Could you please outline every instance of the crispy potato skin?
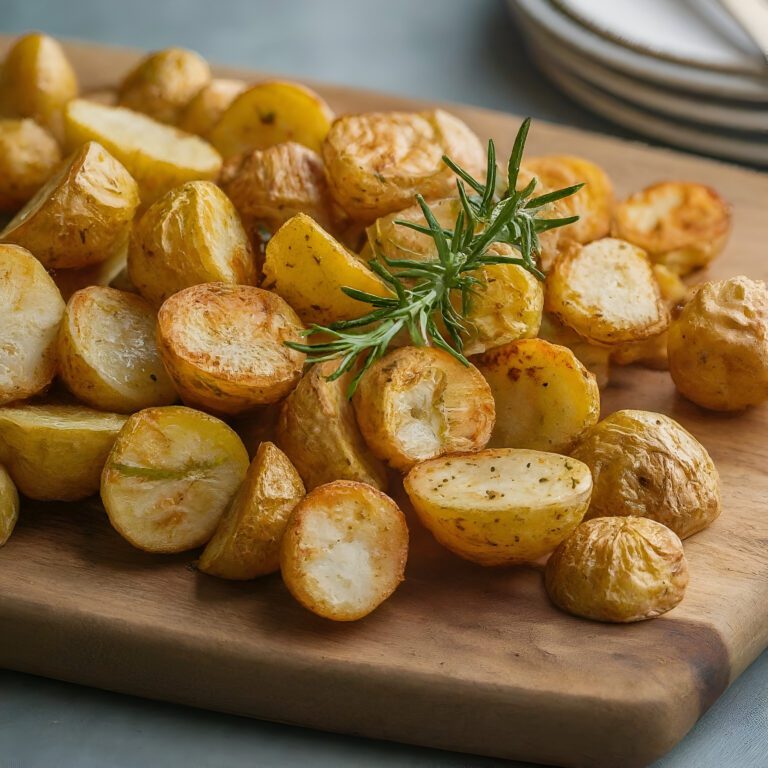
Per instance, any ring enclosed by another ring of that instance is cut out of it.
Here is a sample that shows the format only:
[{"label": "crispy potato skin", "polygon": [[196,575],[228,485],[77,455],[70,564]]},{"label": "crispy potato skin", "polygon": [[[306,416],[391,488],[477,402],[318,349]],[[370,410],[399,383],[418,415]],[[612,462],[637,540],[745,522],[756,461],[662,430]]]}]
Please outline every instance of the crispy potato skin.
[{"label": "crispy potato skin", "polygon": [[248,87],[244,81],[233,79],[215,78],[197,92],[183,110],[178,121],[179,128],[207,139],[212,129],[232,102]]},{"label": "crispy potato skin", "polygon": [[485,566],[513,565],[535,560],[551,551],[580,524],[589,503],[592,481],[588,468],[580,462],[557,454],[517,449],[487,449],[474,453],[452,454],[418,464],[405,476],[404,487],[421,521],[442,545],[461,557]]},{"label": "crispy potato skin", "polygon": [[395,469],[406,471],[418,462],[453,452],[479,450],[487,444],[494,425],[495,407],[491,389],[481,374],[473,365],[465,366],[446,351],[430,347],[403,347],[390,352],[372,366],[363,377],[353,399],[358,424],[365,440],[372,452]]},{"label": "crispy potato skin", "polygon": [[246,580],[276,572],[280,567],[280,544],[289,516],[306,492],[300,476],[286,455],[272,443],[264,442],[259,447],[236,496],[222,518],[213,537],[207,545],[197,565],[199,570],[210,575],[233,580]]},{"label": "crispy potato skin", "polygon": [[706,450],[696,439],[674,420],[662,414],[635,410],[622,410],[612,414],[590,429],[570,455],[586,464],[591,468],[594,481],[592,500],[586,517],[631,516],[645,517],[663,524],[683,539],[707,527],[717,518],[721,510],[720,475]]},{"label": "crispy potato skin", "polygon": [[676,534],[658,522],[640,517],[602,517],[583,522],[555,551],[548,561],[545,570],[545,586],[552,602],[566,612],[598,621],[624,623],[654,618],[674,608],[683,598],[688,582],[688,568],[682,544]]},{"label": "crispy potato skin", "polygon": [[9,540],[19,516],[19,498],[18,493],[14,484],[6,470],[0,465],[0,548]]},{"label": "crispy potato skin", "polygon": [[353,407],[346,395],[352,372],[334,381],[328,381],[326,377],[332,375],[338,364],[335,360],[311,367],[283,404],[277,426],[277,442],[297,468],[309,490],[335,480],[351,480],[368,484],[386,491],[387,477],[385,467],[371,452],[363,439],[357,424]]},{"label": "crispy potato skin", "polygon": [[282,576],[289,591],[307,609],[325,618],[337,621],[353,621],[364,617],[374,610],[392,594],[403,579],[408,552],[408,530],[405,517],[393,500],[368,484],[340,480],[315,488],[300,502],[289,519],[281,544],[280,561]]},{"label": "crispy potato skin", "polygon": [[250,286],[231,286],[219,282],[189,287],[169,298],[161,307],[158,316],[158,346],[165,366],[184,402],[217,413],[234,415],[280,401],[295,387],[301,376],[305,355],[286,347],[284,341],[299,341],[303,326],[291,307],[275,294]]},{"label": "crispy potato skin", "polygon": [[668,339],[669,369],[678,390],[691,401],[702,407],[719,411],[739,411],[768,399],[768,291],[764,282],[738,276],[723,281],[709,282],[701,286],[670,328]]}]

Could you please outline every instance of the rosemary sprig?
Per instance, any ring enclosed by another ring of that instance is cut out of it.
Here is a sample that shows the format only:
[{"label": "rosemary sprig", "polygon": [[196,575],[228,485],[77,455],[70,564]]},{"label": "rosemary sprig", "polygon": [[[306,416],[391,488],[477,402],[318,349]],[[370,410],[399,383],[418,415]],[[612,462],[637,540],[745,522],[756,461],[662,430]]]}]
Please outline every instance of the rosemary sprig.
[{"label": "rosemary sprig", "polygon": [[[337,322],[327,326],[313,325],[303,333],[307,336],[322,333],[331,337],[329,341],[313,345],[286,341],[291,348],[307,353],[309,364],[339,359],[338,368],[328,378],[334,380],[358,366],[349,386],[349,397],[354,393],[363,374],[384,355],[393,339],[405,328],[415,346],[433,345],[444,349],[467,366],[469,362],[463,354],[463,337],[472,296],[480,281],[473,273],[492,264],[514,264],[525,268],[540,279],[545,278],[536,263],[540,233],[575,222],[579,217],[543,218],[539,215],[547,206],[576,192],[582,185],[576,185],[533,197],[536,184],[535,178],[522,190],[517,190],[518,176],[530,122],[530,117],[521,123],[507,167],[507,189],[501,196],[497,195],[497,169],[495,145],[491,139],[488,144],[486,181],[482,183],[445,155],[442,160],[458,177],[457,188],[461,206],[452,230],[442,227],[421,195],[415,195],[427,225],[399,220],[395,223],[432,237],[438,257],[432,260],[391,259],[379,254],[368,266],[390,287],[391,296],[381,297],[348,287],[341,288],[346,295],[371,306],[371,311],[357,319]],[[519,251],[520,257],[488,253],[492,243],[507,243]],[[457,311],[451,299],[455,291],[461,296],[461,310]]]}]

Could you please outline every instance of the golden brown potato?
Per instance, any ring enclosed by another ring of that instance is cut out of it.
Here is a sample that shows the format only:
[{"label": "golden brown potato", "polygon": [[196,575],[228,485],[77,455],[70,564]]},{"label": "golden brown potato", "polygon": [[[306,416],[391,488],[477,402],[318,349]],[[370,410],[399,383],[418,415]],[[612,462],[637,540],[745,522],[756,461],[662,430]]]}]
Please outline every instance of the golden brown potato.
[{"label": "golden brown potato", "polygon": [[558,454],[519,449],[487,449],[475,453],[448,455],[417,464],[404,479],[405,489],[420,519],[442,545],[461,557],[486,566],[509,565],[532,561],[552,551],[581,521],[589,503],[592,482],[588,467],[580,462]]},{"label": "golden brown potato", "polygon": [[57,287],[38,260],[23,248],[12,245],[0,245],[0,405],[30,397],[46,389],[54,377],[56,366],[56,337],[64,312],[64,303]]},{"label": "golden brown potato", "polygon": [[6,543],[12,533],[18,519],[19,511],[19,498],[18,493],[14,484],[6,470],[0,465],[0,548]]},{"label": "golden brown potato", "polygon": [[390,112],[342,116],[334,122],[323,145],[323,156],[328,174],[331,192],[338,205],[353,219],[366,222],[412,205],[415,193],[420,193],[427,199],[443,198],[454,194],[456,178],[450,168],[442,162],[442,155],[447,155],[476,178],[485,178],[486,154],[478,138],[461,120],[441,110],[419,113]]},{"label": "golden brown potato", "polygon": [[129,417],[114,443],[105,464],[101,478],[101,498],[110,521],[119,534],[134,546],[147,552],[166,553],[181,552],[201,546],[211,538],[221,517],[245,477],[249,463],[247,453],[236,433],[221,420],[181,405],[146,409]]},{"label": "golden brown potato", "polygon": [[74,501],[89,497],[98,491],[101,470],[118,433],[126,420],[125,416],[97,411],[77,405],[19,404],[0,408],[0,463],[4,464],[18,490],[27,497],[40,500]]},{"label": "golden brown potato", "polygon": [[466,366],[444,350],[431,347],[403,347],[390,352],[372,366],[362,378],[353,400],[359,427],[372,452],[396,469],[407,471],[417,462],[454,452],[479,450],[487,444],[493,428],[495,416],[494,400],[489,386],[479,371],[472,365]]},{"label": "golden brown potato", "polygon": [[560,255],[547,276],[545,308],[590,342],[607,345],[640,340],[658,334],[666,328],[669,322],[669,314],[661,296],[659,286],[646,255],[643,251],[623,241],[605,237],[584,246],[572,242]]},{"label": "golden brown potato", "polygon": [[687,398],[702,407],[720,411],[738,411],[768,399],[768,291],[764,282],[738,276],[726,280],[706,283],[701,286],[670,328],[668,342],[669,368],[677,389]]},{"label": "golden brown potato", "polygon": [[297,506],[290,518],[282,540],[280,562],[283,579],[290,592],[304,607],[323,617],[337,621],[357,620],[369,614],[391,595],[403,579],[408,550],[408,532],[405,517],[392,499],[367,484],[348,481],[337,481],[319,487],[309,493]]},{"label": "golden brown potato", "polygon": [[329,361],[311,367],[283,404],[277,428],[277,442],[295,465],[308,489],[336,480],[352,480],[369,484],[381,490],[386,490],[387,476],[384,466],[370,451],[363,439],[357,424],[353,407],[347,395],[351,372],[334,381],[328,381],[326,377],[332,374],[338,365],[338,361]]},{"label": "golden brown potato", "polygon": [[613,516],[637,516],[649,518],[665,525],[683,539],[707,527],[721,512],[719,475],[705,448],[674,420],[662,414],[636,410],[622,410],[612,414],[590,429],[570,454],[591,468],[594,481],[594,490],[587,518]]},{"label": "golden brown potato", "polygon": [[[48,271],[61,293],[62,297],[66,302],[77,291],[92,286],[105,286],[109,285],[124,290],[119,284],[112,285],[114,281],[118,280],[126,268],[127,262],[128,242],[105,261],[90,266],[77,269],[58,269]],[[136,292],[134,287],[130,292]]]},{"label": "golden brown potato", "polygon": [[120,85],[118,97],[120,106],[144,113],[163,123],[176,124],[179,120],[189,102],[210,82],[211,76],[209,65],[200,55],[192,51],[179,48],[169,48],[147,55],[129,72]]},{"label": "golden brown potato", "polygon": [[729,205],[712,189],[700,184],[688,182],[661,182],[634,194],[616,207],[613,229],[615,235],[644,249],[654,262],[663,264],[682,275],[705,266],[722,251],[731,229],[731,213]]},{"label": "golden brown potato", "polygon": [[220,283],[209,283],[188,288],[175,294],[161,306],[158,317],[158,344],[163,361],[183,401],[191,405],[223,414],[238,414],[262,405],[278,402],[294,388],[301,375],[305,355],[286,346],[285,341],[299,341],[303,326],[291,307],[275,294],[250,286],[233,286]]},{"label": "golden brown potato", "polygon": [[473,360],[490,385],[496,405],[496,423],[488,446],[495,448],[523,448],[566,453],[586,430],[598,421],[600,409],[600,397],[595,378],[578,360],[569,348],[552,344],[542,339],[524,339],[492,350]]},{"label": "golden brown potato", "polygon": [[179,128],[207,139],[212,129],[232,102],[248,87],[244,81],[233,79],[215,78],[197,92],[183,110],[178,121]]},{"label": "golden brown potato", "polygon": [[236,210],[228,198],[214,183],[207,181],[193,181],[174,188],[145,211],[134,227],[128,257],[128,274],[132,283],[146,300],[159,307],[168,297],[187,287],[210,282],[255,285],[257,281],[256,265],[250,243]]},{"label": "golden brown potato", "polygon": [[280,544],[289,517],[306,492],[300,476],[285,454],[272,443],[264,442],[260,446],[232,503],[222,517],[212,538],[207,545],[197,565],[200,571],[218,577],[236,580],[246,580],[276,572],[280,567]]},{"label": "golden brown potato", "polygon": [[134,214],[139,202],[138,187],[128,171],[97,142],[88,142],[75,152],[60,169],[17,214],[0,234],[0,240],[28,248],[48,268],[82,268],[105,261],[123,248],[129,236]]},{"label": "golden brown potato", "polygon": [[297,142],[318,153],[333,119],[333,114],[326,102],[314,91],[297,83],[282,81],[267,81],[252,86],[239,95],[224,112],[209,134],[212,144],[227,158],[256,149],[264,149],[288,141]]},{"label": "golden brown potato", "polygon": [[594,620],[622,623],[654,618],[674,608],[683,598],[688,582],[688,566],[680,539],[662,524],[641,517],[609,518],[587,520],[554,551],[545,568],[545,586],[552,602],[566,612]]}]

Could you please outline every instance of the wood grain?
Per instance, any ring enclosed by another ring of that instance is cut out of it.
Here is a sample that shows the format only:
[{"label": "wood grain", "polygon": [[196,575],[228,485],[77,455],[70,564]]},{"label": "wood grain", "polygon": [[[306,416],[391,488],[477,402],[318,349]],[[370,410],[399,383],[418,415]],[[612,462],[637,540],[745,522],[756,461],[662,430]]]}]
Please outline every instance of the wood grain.
[{"label": "wood grain", "polygon": [[[766,407],[728,418],[705,413],[677,396],[666,373],[623,369],[603,397],[603,412],[627,406],[661,411],[677,419],[707,446],[721,471],[725,512],[711,528],[686,542],[692,580],[683,604],[659,620],[628,626],[610,626],[579,620],[556,611],[545,598],[539,568],[488,570],[463,562],[441,549],[411,520],[413,542],[406,582],[384,606],[364,621],[339,627],[307,613],[290,599],[277,576],[250,583],[227,583],[195,573],[190,556],[158,557],[135,551],[110,528],[97,502],[75,505],[24,505],[21,523],[0,556],[0,664],[10,668],[154,698],[325,729],[477,753],[570,766],[642,766],[672,747],[735,677],[768,645],[768,551]],[[571,152],[593,158],[609,171],[621,196],[659,178],[693,179],[714,185],[735,207],[735,229],[726,253],[711,270],[716,275],[746,274],[767,279],[768,176],[711,161],[537,122],[530,138],[530,153]],[[136,58],[135,52],[72,44],[68,49],[86,88],[112,85]],[[425,106],[400,98],[323,85],[319,88],[338,112]],[[494,136],[503,152],[508,151],[519,120],[512,116],[464,107],[451,107],[484,136]],[[256,74],[222,69],[222,73],[254,79]]]}]

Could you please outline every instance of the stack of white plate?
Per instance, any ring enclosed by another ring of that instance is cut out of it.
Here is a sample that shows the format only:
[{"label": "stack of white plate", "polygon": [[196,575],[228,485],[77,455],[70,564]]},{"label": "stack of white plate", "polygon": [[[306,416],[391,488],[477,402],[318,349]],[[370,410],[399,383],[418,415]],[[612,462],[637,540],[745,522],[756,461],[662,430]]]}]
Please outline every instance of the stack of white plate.
[{"label": "stack of white plate", "polygon": [[754,42],[716,0],[508,0],[540,68],[566,93],[596,113],[646,136],[691,150],[760,165],[768,165],[768,63]]}]

